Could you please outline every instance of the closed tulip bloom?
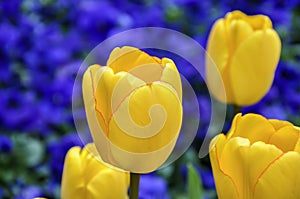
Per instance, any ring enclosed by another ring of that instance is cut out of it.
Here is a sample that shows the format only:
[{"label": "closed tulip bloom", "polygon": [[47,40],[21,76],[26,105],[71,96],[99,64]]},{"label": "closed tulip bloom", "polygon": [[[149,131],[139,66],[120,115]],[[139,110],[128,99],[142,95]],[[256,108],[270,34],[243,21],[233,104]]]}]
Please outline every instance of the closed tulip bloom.
[{"label": "closed tulip bloom", "polygon": [[299,140],[300,132],[299,128],[294,126],[290,122],[271,119],[267,119],[260,115],[254,114],[249,114],[245,115],[237,114],[234,119],[230,130],[227,135],[221,134],[217,136],[212,140],[211,145],[210,158],[214,176],[218,197],[221,199],[260,199],[264,198],[281,199],[287,198],[292,199],[300,198],[300,138]]},{"label": "closed tulip bloom", "polygon": [[128,188],[129,184],[129,173],[113,167],[103,162],[97,154],[96,148],[93,144],[88,144],[82,151],[80,147],[74,147],[69,150],[65,158],[64,168],[63,172],[61,192],[61,199],[115,199],[117,198],[124,199],[128,198],[127,193]]},{"label": "closed tulip bloom", "polygon": [[113,50],[105,66],[95,65],[90,66],[83,76],[83,94],[85,107],[88,121],[92,136],[98,150],[103,160],[120,168],[137,173],[145,173],[153,171],[161,165],[168,157],[175,145],[181,127],[182,117],[182,89],[180,76],[173,61],[167,58],[159,58],[151,56],[144,52],[136,48],[130,47],[121,47]]},{"label": "closed tulip bloom", "polygon": [[[208,58],[206,60],[206,68],[207,82],[211,93],[221,102],[243,106],[251,105],[257,103],[269,90],[272,84],[274,78],[274,74],[279,60],[281,48],[281,42],[279,36],[272,27],[272,22],[267,16],[261,15],[248,16],[240,11],[234,11],[229,13],[223,18],[216,21],[213,26],[210,33],[207,45]],[[222,78],[217,78],[218,73]],[[225,88],[225,95],[224,92],[224,86]]]}]

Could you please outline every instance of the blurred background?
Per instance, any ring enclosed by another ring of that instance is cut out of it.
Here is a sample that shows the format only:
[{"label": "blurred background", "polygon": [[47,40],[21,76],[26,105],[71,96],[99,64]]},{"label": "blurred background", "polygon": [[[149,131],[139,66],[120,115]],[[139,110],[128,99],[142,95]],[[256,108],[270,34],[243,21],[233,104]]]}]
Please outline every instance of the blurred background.
[{"label": "blurred background", "polygon": [[[215,20],[224,16],[227,12],[238,9],[248,14],[266,14],[272,19],[274,28],[279,32],[282,43],[282,51],[280,63],[276,72],[274,84],[265,98],[258,104],[243,109],[243,113],[250,112],[260,113],[270,118],[289,120],[296,125],[300,125],[300,63],[300,1],[294,0],[286,1],[282,0],[252,1],[237,0],[211,1],[185,0],[145,0],[141,1],[133,0],[128,2],[124,0],[101,1],[89,0],[0,0],[0,142],[0,198],[30,199],[37,196],[43,196],[49,198],[60,198],[60,185],[64,158],[68,149],[75,145],[82,146],[74,126],[72,115],[71,102],[72,90],[75,77],[84,57],[99,43],[112,35],[131,28],[152,26],[169,28],[183,33],[195,39],[205,48],[209,31]],[[191,162],[197,169],[202,180],[205,198],[216,198],[214,183],[208,158],[199,159],[197,153],[203,136],[201,132],[209,122],[210,112],[210,103],[203,80],[196,75],[194,70],[189,67],[185,67],[186,62],[177,63],[180,70],[193,86],[199,99],[200,111],[202,116],[199,131],[195,140],[184,156],[168,167],[151,174],[142,177],[140,196],[144,199],[165,199],[169,198],[182,199],[186,198],[186,163]],[[230,123],[226,122],[225,129],[229,127]],[[228,107],[229,116],[232,108]]]}]

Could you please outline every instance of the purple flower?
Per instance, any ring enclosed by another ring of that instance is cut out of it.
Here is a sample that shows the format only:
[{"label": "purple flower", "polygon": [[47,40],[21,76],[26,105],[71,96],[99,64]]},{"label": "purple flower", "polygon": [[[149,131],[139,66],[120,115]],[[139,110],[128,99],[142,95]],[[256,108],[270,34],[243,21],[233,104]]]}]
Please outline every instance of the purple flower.
[{"label": "purple flower", "polygon": [[139,198],[140,199],[151,199],[155,198],[164,199],[169,199],[167,184],[165,180],[162,178],[154,175],[149,174],[151,175],[141,175],[140,181]]},{"label": "purple flower", "polygon": [[117,19],[119,14],[119,10],[114,7],[110,2],[106,1],[98,1],[88,0],[86,1],[79,1],[77,8],[77,15],[73,20],[76,25],[75,27],[82,36],[82,40],[86,43],[86,48],[93,48],[103,40],[105,39],[110,29],[117,26]]},{"label": "purple flower", "polygon": [[3,134],[0,134],[0,153],[8,153],[12,151],[13,145],[12,140],[7,136]]},{"label": "purple flower", "polygon": [[23,94],[18,91],[19,90],[14,89],[10,89],[6,90],[0,90],[2,97],[3,95],[2,112],[0,119],[8,129],[9,130],[22,130],[22,128],[30,122],[30,119],[34,117],[33,116],[34,113],[31,108],[31,97],[29,93],[25,93]]},{"label": "purple flower", "polygon": [[267,118],[277,119],[282,120],[287,120],[287,116],[288,118],[287,111],[289,111],[284,108],[286,107],[279,103],[277,104],[266,106],[264,106],[260,112],[260,114],[264,115]]},{"label": "purple flower", "polygon": [[11,52],[11,48],[14,47],[19,40],[20,38],[20,33],[16,27],[15,27],[11,24],[7,22],[5,22],[0,24],[0,42],[1,48],[5,50],[7,52],[12,53],[14,52]]},{"label": "purple flower", "polygon": [[21,6],[20,6],[22,2],[21,0],[12,0],[10,1],[1,1],[0,6],[0,12],[2,16],[1,19],[2,17],[17,18],[19,15]]},{"label": "purple flower", "polygon": [[51,167],[51,172],[53,173],[53,177],[55,181],[60,182],[63,169],[64,159],[67,152],[71,147],[76,146],[80,146],[82,147],[83,145],[80,139],[76,133],[75,131],[64,136],[59,140],[54,141],[49,143],[47,147],[47,150],[49,154],[49,163]]},{"label": "purple flower", "polygon": [[21,192],[14,198],[17,199],[31,199],[33,198],[42,196],[43,192],[42,194],[42,189],[40,187],[36,186],[29,186],[24,188],[23,188]]},{"label": "purple flower", "polygon": [[210,189],[214,189],[215,187],[215,185],[213,175],[211,170],[209,169],[200,169],[200,171],[198,171],[200,174],[204,188]]},{"label": "purple flower", "polygon": [[0,186],[0,198],[2,198],[4,194],[3,191],[3,190]]}]

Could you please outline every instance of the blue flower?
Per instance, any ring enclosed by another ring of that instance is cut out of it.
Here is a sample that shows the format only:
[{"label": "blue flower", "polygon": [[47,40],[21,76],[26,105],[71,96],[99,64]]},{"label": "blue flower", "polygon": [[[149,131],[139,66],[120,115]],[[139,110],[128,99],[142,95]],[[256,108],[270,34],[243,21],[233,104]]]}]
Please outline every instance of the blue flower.
[{"label": "blue flower", "polygon": [[13,148],[13,144],[11,139],[7,136],[3,134],[0,134],[0,153],[7,153],[11,152]]},{"label": "blue flower", "polygon": [[110,29],[117,26],[117,19],[119,14],[119,10],[114,7],[110,2],[104,1],[96,1],[89,0],[85,1],[80,1],[78,4],[76,17],[73,19],[76,26],[75,27],[82,37],[82,41],[86,42],[86,48],[92,48],[99,44],[103,40],[105,39]]},{"label": "blue flower", "polygon": [[24,188],[23,188],[21,192],[14,198],[17,199],[31,199],[37,197],[41,197],[43,193],[42,194],[42,189],[40,187],[36,186],[29,186]]},{"label": "blue flower", "polygon": [[2,188],[0,186],[0,198],[2,198],[4,194],[3,192],[4,192]]},{"label": "blue flower", "polygon": [[14,19],[18,17],[19,15],[22,1],[20,0],[12,0],[10,1],[1,1],[0,6],[0,12],[2,16],[1,18],[6,17],[8,17]]},{"label": "blue flower", "polygon": [[53,172],[53,179],[58,182],[60,182],[62,174],[63,168],[64,159],[67,152],[71,147],[76,146],[83,146],[83,144],[80,139],[76,133],[77,132],[71,132],[64,136],[59,140],[54,141],[49,143],[47,147],[47,150],[49,154],[49,162],[51,169],[52,174]]},{"label": "blue flower", "polygon": [[167,183],[166,182],[163,178],[151,174],[149,175],[141,175],[140,181],[139,198],[140,199],[150,199],[154,198],[165,199],[169,199]]},{"label": "blue flower", "polygon": [[267,106],[264,106],[260,112],[263,115],[267,118],[277,119],[282,120],[286,120],[288,119],[288,115],[287,114],[288,110],[282,104],[278,103],[276,104],[271,105]]}]

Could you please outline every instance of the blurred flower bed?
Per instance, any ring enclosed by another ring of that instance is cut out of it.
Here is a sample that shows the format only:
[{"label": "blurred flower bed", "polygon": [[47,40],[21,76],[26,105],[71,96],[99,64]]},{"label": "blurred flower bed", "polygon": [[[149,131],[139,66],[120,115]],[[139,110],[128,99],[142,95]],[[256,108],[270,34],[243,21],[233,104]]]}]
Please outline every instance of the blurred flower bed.
[{"label": "blurred flower bed", "polygon": [[[214,21],[223,16],[229,11],[238,9],[248,14],[266,14],[272,19],[274,28],[278,31],[283,45],[280,64],[276,72],[274,84],[269,92],[259,104],[242,109],[244,113],[251,112],[259,113],[267,117],[288,120],[300,126],[299,112],[300,108],[300,67],[298,62],[300,57],[300,21],[300,4],[297,0],[285,1],[281,0],[255,1],[232,0],[218,1],[207,1],[187,0],[133,1],[55,0],[12,0],[0,2],[0,101],[1,105],[0,126],[0,198],[8,198],[27,199],[39,196],[50,198],[59,198],[61,178],[65,153],[73,146],[82,146],[73,123],[71,104],[72,89],[75,77],[81,63],[86,54],[102,41],[114,34],[131,28],[153,26],[169,28],[184,33],[198,41],[205,48],[209,31]],[[203,135],[200,130],[197,137],[192,146],[183,157],[170,166],[155,173],[142,177],[140,194],[142,199],[153,198],[185,198],[186,163],[191,162],[195,165],[201,176],[206,198],[216,198],[213,179],[208,158],[200,159],[196,156]],[[209,123],[210,111],[209,99],[205,92],[205,85],[202,79],[198,78],[190,67],[184,67],[189,63],[181,62],[176,65],[194,87],[200,103],[201,120],[202,130]]]}]

